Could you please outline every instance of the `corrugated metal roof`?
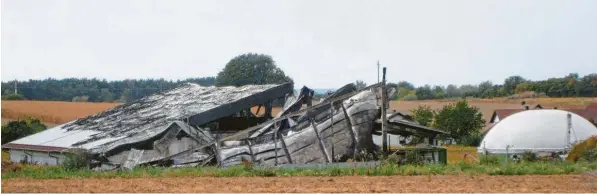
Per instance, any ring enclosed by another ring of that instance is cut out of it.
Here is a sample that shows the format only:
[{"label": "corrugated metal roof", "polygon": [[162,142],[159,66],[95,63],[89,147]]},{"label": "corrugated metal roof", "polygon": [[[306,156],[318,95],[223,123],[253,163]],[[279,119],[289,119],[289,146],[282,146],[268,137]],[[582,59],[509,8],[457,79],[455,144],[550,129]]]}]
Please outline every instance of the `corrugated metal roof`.
[{"label": "corrugated metal roof", "polygon": [[287,93],[292,92],[292,84],[270,85],[250,85],[239,87],[230,86],[226,87],[205,87],[195,84],[189,83],[180,87],[164,92],[152,95],[130,103],[124,104],[91,116],[73,121],[9,143],[35,146],[74,148],[84,148],[96,153],[103,152],[124,144],[142,141],[150,138],[162,132],[173,122],[189,118],[192,124],[200,125],[192,122],[206,122],[213,118],[227,116],[244,108],[250,108],[253,103],[262,103],[282,97]]},{"label": "corrugated metal roof", "polygon": [[10,149],[29,150],[39,151],[52,152],[58,152],[63,151],[68,149],[70,148],[61,147],[49,146],[33,145],[23,144],[10,143],[3,145],[2,148],[6,149]]}]

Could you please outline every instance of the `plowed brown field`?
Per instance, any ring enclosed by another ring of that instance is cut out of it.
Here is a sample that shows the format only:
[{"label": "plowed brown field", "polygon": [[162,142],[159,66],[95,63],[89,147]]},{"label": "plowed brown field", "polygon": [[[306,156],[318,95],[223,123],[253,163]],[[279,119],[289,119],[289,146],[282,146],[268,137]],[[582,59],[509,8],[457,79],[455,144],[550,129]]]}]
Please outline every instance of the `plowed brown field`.
[{"label": "plowed brown field", "polygon": [[[60,124],[97,113],[120,104],[118,103],[97,103],[75,102],[45,101],[10,101],[2,100],[2,118],[9,119],[17,119],[28,116],[33,116],[39,118],[42,122]],[[479,108],[482,112],[485,119],[489,121],[491,115],[495,109],[499,109],[520,108],[521,99],[512,99],[497,98],[495,99],[469,99],[469,104]],[[525,99],[526,102],[532,106],[538,103],[545,107],[576,108],[583,108],[590,102],[597,102],[597,98],[536,98],[534,99]],[[434,109],[440,109],[445,105],[456,102],[454,100],[426,100],[422,101],[391,101],[390,110],[397,110],[403,112],[409,112],[420,105],[427,105]],[[275,116],[280,110],[280,108],[273,108],[272,112]],[[264,108],[261,108],[258,114],[264,114]],[[254,113],[258,110],[256,106],[251,109]]]},{"label": "plowed brown field", "polygon": [[1,110],[2,118],[15,119],[31,116],[38,118],[43,122],[49,123],[60,124],[100,112],[115,106],[119,105],[119,103],[97,103],[75,102],[47,101],[7,101],[3,100],[1,103],[2,107]]},{"label": "plowed brown field", "polygon": [[355,176],[333,177],[239,177],[227,178],[193,177],[149,178],[76,179],[49,179],[45,180],[23,179],[12,179],[2,180],[2,192],[9,192],[589,192],[593,193],[597,192],[597,176],[583,175],[563,175],[551,176],[536,175],[532,176],[397,176],[375,177]]}]

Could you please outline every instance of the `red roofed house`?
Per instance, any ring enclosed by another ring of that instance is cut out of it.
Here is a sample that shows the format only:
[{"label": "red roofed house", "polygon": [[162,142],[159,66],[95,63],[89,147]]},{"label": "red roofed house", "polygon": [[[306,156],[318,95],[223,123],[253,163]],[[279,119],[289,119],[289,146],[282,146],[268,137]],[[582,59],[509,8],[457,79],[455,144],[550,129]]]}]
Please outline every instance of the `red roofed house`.
[{"label": "red roofed house", "polygon": [[[572,112],[590,121],[595,124],[597,124],[597,103],[592,103],[583,109],[564,109],[564,110]],[[529,108],[525,108],[521,109],[496,109],[492,115],[489,123],[494,124],[513,114],[527,110]],[[534,109],[542,109],[541,105],[537,105]]]},{"label": "red roofed house", "polygon": [[[523,107],[520,109],[495,109],[490,119],[489,124],[483,129],[482,133],[486,133],[496,124],[507,117],[516,113],[524,111],[529,109],[528,105],[524,101],[522,104]],[[564,109],[564,110],[572,112],[588,120],[597,126],[597,103],[592,103],[583,109]],[[534,107],[534,109],[543,109],[543,107],[539,104]],[[558,108],[553,108],[556,109]]]}]

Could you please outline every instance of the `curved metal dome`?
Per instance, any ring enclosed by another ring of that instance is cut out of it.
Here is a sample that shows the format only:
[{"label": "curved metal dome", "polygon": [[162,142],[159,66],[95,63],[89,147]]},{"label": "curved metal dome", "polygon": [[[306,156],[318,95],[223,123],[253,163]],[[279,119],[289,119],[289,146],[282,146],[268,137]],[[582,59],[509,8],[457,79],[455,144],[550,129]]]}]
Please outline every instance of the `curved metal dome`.
[{"label": "curved metal dome", "polygon": [[[571,112],[560,110],[528,110],[517,113],[506,118],[496,124],[484,137],[478,149],[479,152],[500,153],[506,153],[506,147],[511,146],[508,150],[509,153],[521,153],[527,151],[539,152],[543,151],[548,152],[552,152],[565,151],[568,146],[568,142],[573,143],[582,141],[593,135],[597,135],[597,128],[587,120],[580,116]],[[570,140],[567,142],[568,122],[568,114],[570,114],[570,120],[571,126],[570,135]]]}]

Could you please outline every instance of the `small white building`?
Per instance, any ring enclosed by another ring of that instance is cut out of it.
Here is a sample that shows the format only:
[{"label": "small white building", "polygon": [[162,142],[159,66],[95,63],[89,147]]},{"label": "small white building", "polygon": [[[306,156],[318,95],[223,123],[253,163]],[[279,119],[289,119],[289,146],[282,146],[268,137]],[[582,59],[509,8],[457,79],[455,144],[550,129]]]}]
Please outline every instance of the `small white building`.
[{"label": "small white building", "polygon": [[101,141],[77,147],[71,146],[80,140],[89,138],[93,135],[101,133],[99,131],[87,130],[69,131],[62,127],[68,124],[63,125],[57,126],[29,136],[13,141],[2,146],[3,149],[8,149],[10,154],[10,160],[13,162],[20,162],[43,165],[57,165],[62,163],[66,157],[65,153],[77,148],[87,149],[110,140],[116,140],[111,138]]},{"label": "small white building", "polygon": [[587,139],[591,136],[597,135],[597,129],[594,125],[584,118],[574,113],[568,111],[549,109],[541,110],[528,110],[519,112],[505,118],[495,124],[486,134],[478,148],[478,152],[482,153],[486,151],[490,153],[502,154],[507,153],[522,153],[527,151],[536,152],[565,152],[574,144]]}]

